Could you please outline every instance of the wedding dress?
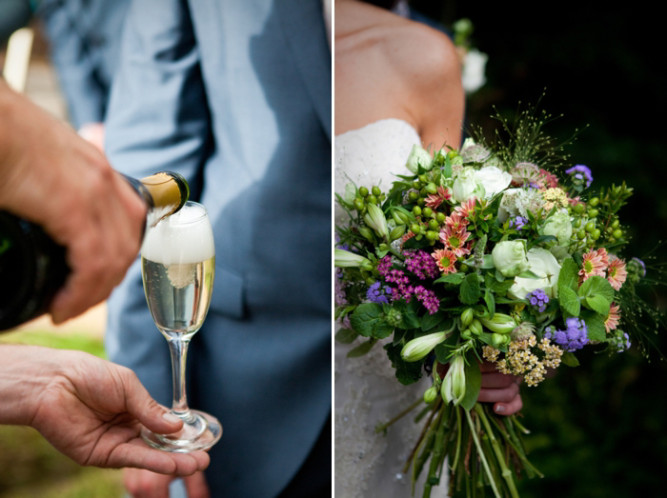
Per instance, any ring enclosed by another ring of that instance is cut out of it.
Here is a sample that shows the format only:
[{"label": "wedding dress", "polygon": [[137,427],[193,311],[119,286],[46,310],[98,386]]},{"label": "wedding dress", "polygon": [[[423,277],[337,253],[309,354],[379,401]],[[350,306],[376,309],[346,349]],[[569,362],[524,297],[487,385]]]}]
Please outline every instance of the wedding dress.
[{"label": "wedding dress", "polygon": [[[403,473],[403,467],[421,431],[422,425],[414,422],[415,410],[389,427],[386,435],[375,433],[375,427],[390,420],[421,397],[431,381],[426,378],[408,387],[399,384],[381,343],[377,343],[365,356],[347,359],[346,354],[354,345],[335,344],[335,497],[340,498],[363,498],[379,496],[386,498],[407,498],[411,496],[411,472]],[[383,119],[361,128],[338,135],[335,140],[335,191],[342,195],[348,183],[370,188],[375,184],[387,193],[396,175],[408,173],[405,164],[413,145],[420,144],[419,135],[411,125],[399,119]],[[432,491],[432,497],[447,497],[447,482],[443,482]],[[345,223],[347,215],[336,206],[336,223]],[[415,496],[419,496],[423,477],[416,486]]]}]

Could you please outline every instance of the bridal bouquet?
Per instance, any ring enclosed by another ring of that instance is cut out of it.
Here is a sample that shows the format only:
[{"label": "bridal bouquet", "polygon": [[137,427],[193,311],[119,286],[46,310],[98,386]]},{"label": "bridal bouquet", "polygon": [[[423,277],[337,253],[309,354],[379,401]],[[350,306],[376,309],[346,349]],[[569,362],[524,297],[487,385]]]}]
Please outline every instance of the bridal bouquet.
[{"label": "bridal bouquet", "polygon": [[490,489],[495,497],[517,496],[516,479],[521,472],[529,477],[541,475],[528,460],[521,438],[527,431],[515,416],[503,417],[495,414],[489,405],[477,402],[481,382],[480,363],[491,362],[500,372],[519,377],[525,386],[538,386],[550,372],[564,365],[577,366],[576,352],[589,346],[615,353],[628,349],[632,342],[645,349],[655,331],[636,326],[634,317],[651,312],[635,293],[647,270],[641,260],[620,255],[628,237],[618,213],[633,191],[623,183],[592,192],[593,174],[589,167],[569,162],[569,156],[542,130],[549,117],[525,111],[514,123],[501,119],[501,130],[493,140],[467,139],[459,150],[443,149],[431,153],[416,145],[407,161],[405,175],[399,175],[387,193],[374,186],[349,185],[337,201],[349,215],[349,222],[337,228],[336,268],[336,318],[342,325],[336,338],[348,344],[361,337],[362,341],[348,356],[361,356],[380,340],[401,384],[411,384],[427,372],[433,383],[423,394],[424,409],[418,418],[424,429],[410,457],[413,479],[427,471],[424,497],[438,484],[447,458],[452,493],[479,497]]}]

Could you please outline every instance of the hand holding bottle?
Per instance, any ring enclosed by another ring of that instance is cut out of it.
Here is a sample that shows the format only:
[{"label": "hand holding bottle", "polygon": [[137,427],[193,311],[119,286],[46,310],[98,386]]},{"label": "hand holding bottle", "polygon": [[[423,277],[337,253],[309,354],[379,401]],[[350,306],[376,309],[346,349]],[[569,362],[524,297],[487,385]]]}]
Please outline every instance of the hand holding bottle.
[{"label": "hand holding bottle", "polygon": [[122,279],[127,268],[135,258],[140,247],[146,207],[123,177],[115,172],[100,151],[77,135],[73,129],[57,120],[22,96],[10,90],[4,82],[0,82],[0,174],[3,180],[0,184],[0,207],[41,225],[50,236],[67,250],[67,259],[71,272],[64,286],[58,293],[52,303],[50,312],[54,322],[59,323],[75,316],[105,299]]}]

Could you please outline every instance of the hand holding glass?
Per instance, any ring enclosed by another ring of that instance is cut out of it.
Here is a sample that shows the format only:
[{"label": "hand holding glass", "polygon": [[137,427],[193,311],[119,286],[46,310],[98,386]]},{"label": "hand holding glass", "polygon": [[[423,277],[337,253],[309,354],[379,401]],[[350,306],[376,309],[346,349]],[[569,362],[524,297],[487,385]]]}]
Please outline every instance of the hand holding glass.
[{"label": "hand holding glass", "polygon": [[221,438],[222,426],[216,418],[204,412],[189,409],[185,390],[185,368],[187,351],[191,338],[202,326],[209,307],[214,279],[215,255],[212,229],[205,206],[194,202],[187,202],[180,211],[164,219],[154,227],[148,228],[142,249],[142,273],[144,288],[150,312],[157,327],[168,342],[172,361],[173,399],[171,412],[183,420],[185,426],[177,433],[165,435],[156,434],[144,429],[141,435],[150,446],[167,451],[185,452],[209,448]]}]

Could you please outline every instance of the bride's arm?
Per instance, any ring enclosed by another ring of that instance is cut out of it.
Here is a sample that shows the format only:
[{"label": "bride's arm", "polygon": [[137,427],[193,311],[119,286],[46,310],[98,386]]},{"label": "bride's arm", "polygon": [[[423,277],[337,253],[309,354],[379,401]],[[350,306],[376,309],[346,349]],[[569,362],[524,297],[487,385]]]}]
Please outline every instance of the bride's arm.
[{"label": "bride's arm", "polygon": [[461,77],[461,61],[451,40],[441,32],[424,27],[415,38],[414,44],[419,43],[421,56],[413,61],[419,66],[412,69],[412,76],[415,82],[413,96],[415,113],[423,146],[436,150],[446,145],[456,149],[460,146],[464,118],[465,98]]}]

